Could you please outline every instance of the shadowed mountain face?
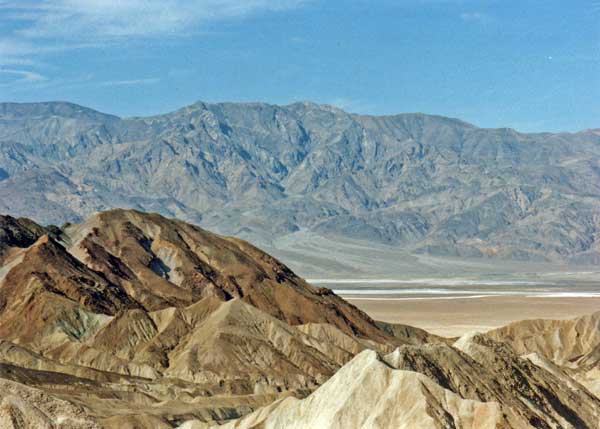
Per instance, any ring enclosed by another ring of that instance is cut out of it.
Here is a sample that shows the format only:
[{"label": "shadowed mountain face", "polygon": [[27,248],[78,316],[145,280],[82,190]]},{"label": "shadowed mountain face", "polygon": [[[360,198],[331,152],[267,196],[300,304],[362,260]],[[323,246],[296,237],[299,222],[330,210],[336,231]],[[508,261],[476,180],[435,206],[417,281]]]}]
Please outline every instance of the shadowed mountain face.
[{"label": "shadowed mountain face", "polygon": [[270,245],[271,239],[307,233],[333,238],[342,237],[401,246],[408,251],[445,256],[484,257],[594,264],[600,260],[600,132],[590,131],[573,134],[524,134],[508,129],[481,129],[455,119],[417,114],[378,117],[353,115],[332,107],[306,103],[278,106],[264,104],[198,103],[169,114],[154,117],[121,119],[68,103],[0,104],[0,211],[32,218],[45,224],[79,221],[96,211],[114,207],[130,207],[179,217],[222,232]]},{"label": "shadowed mountain face", "polygon": [[63,427],[101,428],[203,428],[221,426],[243,428],[373,428],[422,427],[443,428],[594,428],[599,420],[598,375],[599,314],[571,321],[522,322],[483,335],[465,336],[456,341],[435,336],[416,328],[375,321],[327,289],[313,287],[274,258],[240,239],[221,236],[184,222],[138,211],[117,209],[99,213],[81,223],[47,228],[26,219],[0,216],[0,428]]}]

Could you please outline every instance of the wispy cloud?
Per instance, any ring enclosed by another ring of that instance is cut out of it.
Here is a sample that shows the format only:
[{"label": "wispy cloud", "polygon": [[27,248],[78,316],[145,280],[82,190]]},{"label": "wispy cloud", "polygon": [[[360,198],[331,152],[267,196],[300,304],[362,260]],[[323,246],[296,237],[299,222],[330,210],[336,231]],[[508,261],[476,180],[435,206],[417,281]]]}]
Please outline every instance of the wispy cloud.
[{"label": "wispy cloud", "polygon": [[479,22],[484,21],[488,19],[488,17],[486,14],[479,12],[464,12],[460,14],[460,18],[464,21],[469,22]]},{"label": "wispy cloud", "polygon": [[[76,41],[62,42],[58,42],[55,40],[30,40],[21,36],[15,36],[14,34],[0,38],[0,66],[5,65],[17,64],[24,65],[42,65],[42,63],[38,58],[41,56],[57,52],[68,50],[94,47],[99,45],[96,43]],[[0,14],[2,10],[2,7],[0,2]]]},{"label": "wispy cloud", "polygon": [[26,70],[0,68],[0,74],[7,75],[14,78],[12,83],[19,82],[42,82],[47,80],[46,77],[38,73]]},{"label": "wispy cloud", "polygon": [[[33,67],[40,57],[61,51],[117,45],[127,41],[159,37],[185,37],[202,31],[208,22],[226,19],[240,18],[256,13],[285,10],[298,7],[311,0],[87,0],[0,0],[0,26],[3,30],[0,36],[0,65],[17,65],[24,66],[28,63]],[[124,85],[145,84],[153,82],[131,80],[109,85]]]},{"label": "wispy cloud", "polygon": [[117,80],[115,81],[105,81],[100,83],[101,86],[126,86],[145,85],[154,84],[160,82],[160,78],[145,78],[143,79]]},{"label": "wispy cloud", "polygon": [[354,113],[367,114],[372,113],[375,108],[373,104],[356,99],[345,97],[336,97],[326,103],[348,112]]},{"label": "wispy cloud", "polygon": [[0,66],[4,66],[8,65],[13,66],[37,66],[42,64],[38,61],[36,61],[31,59],[15,57],[3,57],[0,61]]},{"label": "wispy cloud", "polygon": [[241,17],[262,11],[277,11],[297,7],[308,0],[126,0],[48,0],[42,1],[22,0],[17,3],[0,2],[0,10],[6,19],[23,24],[14,33],[29,40],[49,38],[68,40],[103,41],[116,38],[160,36],[180,34],[194,30],[204,22],[229,18]]}]

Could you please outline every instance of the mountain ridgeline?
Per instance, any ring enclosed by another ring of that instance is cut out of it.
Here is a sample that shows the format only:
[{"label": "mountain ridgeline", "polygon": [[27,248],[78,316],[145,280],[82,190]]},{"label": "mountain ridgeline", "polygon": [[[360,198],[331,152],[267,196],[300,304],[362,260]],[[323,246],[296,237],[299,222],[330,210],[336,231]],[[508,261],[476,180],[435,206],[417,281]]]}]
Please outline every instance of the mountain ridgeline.
[{"label": "mountain ridgeline", "polygon": [[332,239],[341,238],[400,246],[411,253],[442,256],[481,257],[590,264],[600,263],[600,131],[526,134],[509,129],[483,129],[455,119],[421,114],[406,114],[379,117],[350,114],[330,106],[302,102],[284,106],[255,103],[197,103],[165,115],[140,118],[119,118],[69,103],[0,104],[0,212],[28,217],[45,224],[77,223],[97,211],[115,207],[133,208],[185,219],[217,231],[268,245],[276,237],[290,237],[307,233]]}]

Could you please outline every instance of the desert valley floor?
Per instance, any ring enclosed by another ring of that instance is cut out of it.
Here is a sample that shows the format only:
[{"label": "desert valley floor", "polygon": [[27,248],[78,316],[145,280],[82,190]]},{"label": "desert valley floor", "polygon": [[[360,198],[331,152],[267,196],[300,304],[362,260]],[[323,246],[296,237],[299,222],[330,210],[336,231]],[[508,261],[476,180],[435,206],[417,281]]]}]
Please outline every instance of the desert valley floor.
[{"label": "desert valley floor", "polygon": [[331,288],[339,295],[377,320],[414,326],[442,336],[455,337],[474,331],[482,332],[525,319],[568,319],[600,311],[600,271],[565,272],[527,273],[507,275],[481,275],[436,277],[382,278],[336,278],[324,279],[307,277],[310,283]]},{"label": "desert valley floor", "polygon": [[527,319],[567,319],[585,315],[600,310],[600,297],[551,297],[545,298],[514,296],[508,297],[500,296],[488,297],[474,298],[458,298],[448,299],[440,298],[418,299],[412,300],[388,298],[345,298],[350,302],[367,313],[374,319],[388,322],[405,324],[421,328],[438,335],[452,337],[459,336],[472,331],[484,331],[506,325],[512,322]]}]

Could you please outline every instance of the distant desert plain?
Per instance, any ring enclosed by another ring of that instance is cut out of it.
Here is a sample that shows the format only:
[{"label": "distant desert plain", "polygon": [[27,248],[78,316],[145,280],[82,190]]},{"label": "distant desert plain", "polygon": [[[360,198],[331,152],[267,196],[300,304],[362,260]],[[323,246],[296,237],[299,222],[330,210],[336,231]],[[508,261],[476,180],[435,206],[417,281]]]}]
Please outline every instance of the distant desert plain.
[{"label": "distant desert plain", "polygon": [[449,337],[457,337],[471,331],[485,331],[524,319],[569,319],[592,313],[600,309],[600,297],[556,297],[548,298],[513,296],[489,296],[480,298],[434,299],[421,299],[411,300],[380,298],[345,298],[377,320],[393,323],[400,323],[418,327],[438,335]]},{"label": "distant desert plain", "polygon": [[438,335],[449,337],[457,337],[472,331],[482,332],[525,319],[571,319],[600,310],[600,281],[595,281],[599,273],[577,273],[575,280],[567,280],[568,274],[548,274],[541,280],[524,277],[520,279],[491,281],[486,280],[444,279],[405,280],[343,279],[311,279],[312,283],[332,288],[337,293],[375,319],[391,323],[405,324],[418,327]]}]

